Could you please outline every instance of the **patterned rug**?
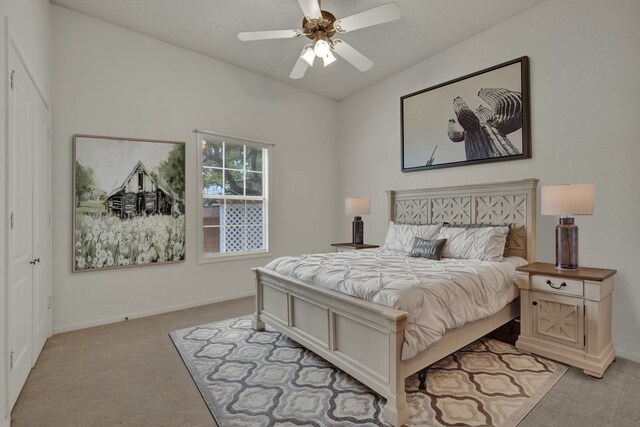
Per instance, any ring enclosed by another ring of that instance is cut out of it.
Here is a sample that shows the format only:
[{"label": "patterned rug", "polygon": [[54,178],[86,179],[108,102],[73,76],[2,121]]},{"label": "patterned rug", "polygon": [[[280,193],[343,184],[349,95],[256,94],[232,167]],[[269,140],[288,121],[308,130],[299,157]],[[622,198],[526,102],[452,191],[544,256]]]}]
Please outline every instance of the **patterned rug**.
[{"label": "patterned rug", "polygon": [[[282,427],[305,426],[387,426],[382,418],[383,398],[340,370],[281,334],[272,330],[257,332],[252,329],[250,318],[244,317],[170,332],[170,336],[219,426],[275,426]],[[515,426],[568,370],[566,366],[540,357],[521,353],[513,346],[489,339],[480,339],[428,368],[425,391],[419,391],[417,374],[406,379],[406,388],[411,414],[408,426]]]}]

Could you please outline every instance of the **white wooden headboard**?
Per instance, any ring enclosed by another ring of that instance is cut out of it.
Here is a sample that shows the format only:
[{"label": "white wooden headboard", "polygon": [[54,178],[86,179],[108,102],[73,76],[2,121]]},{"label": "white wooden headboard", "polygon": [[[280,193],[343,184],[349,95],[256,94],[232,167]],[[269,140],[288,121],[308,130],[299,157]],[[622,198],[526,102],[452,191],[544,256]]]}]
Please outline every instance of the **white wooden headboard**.
[{"label": "white wooden headboard", "polygon": [[492,224],[497,225],[510,224],[511,228],[507,244],[506,254],[512,256],[520,256],[531,262],[535,261],[536,211],[536,192],[538,179],[527,179],[517,181],[411,190],[393,190],[387,191],[389,203],[389,217],[391,221],[402,223],[432,223],[447,222],[453,224]]}]

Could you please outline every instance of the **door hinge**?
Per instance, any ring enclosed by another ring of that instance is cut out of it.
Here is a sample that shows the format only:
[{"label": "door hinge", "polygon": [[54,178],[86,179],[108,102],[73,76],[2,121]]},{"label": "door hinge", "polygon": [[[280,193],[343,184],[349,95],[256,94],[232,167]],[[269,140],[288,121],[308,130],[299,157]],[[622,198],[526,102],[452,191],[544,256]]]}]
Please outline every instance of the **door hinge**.
[{"label": "door hinge", "polygon": [[52,223],[52,213],[48,213],[48,225],[51,225]]},{"label": "door hinge", "polygon": [[51,142],[51,131],[48,127],[47,131],[48,129],[48,141]]},{"label": "door hinge", "polygon": [[11,90],[14,90],[14,82],[15,70],[12,70],[11,73],[11,80],[10,84],[11,86]]},{"label": "door hinge", "polygon": [[12,229],[13,231],[14,225],[14,212],[10,212],[10,229]]},{"label": "door hinge", "polygon": [[52,307],[52,296],[49,296],[48,299],[48,309],[51,309]]},{"label": "door hinge", "polygon": [[13,369],[13,365],[14,357],[15,352],[13,351],[11,351],[10,354],[10,369]]}]

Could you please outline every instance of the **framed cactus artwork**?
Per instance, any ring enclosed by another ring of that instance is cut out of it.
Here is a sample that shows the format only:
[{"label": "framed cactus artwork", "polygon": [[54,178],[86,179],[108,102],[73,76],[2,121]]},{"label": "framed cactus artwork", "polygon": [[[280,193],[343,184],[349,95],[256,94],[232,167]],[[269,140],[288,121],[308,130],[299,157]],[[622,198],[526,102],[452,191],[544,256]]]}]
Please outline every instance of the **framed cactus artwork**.
[{"label": "framed cactus artwork", "polygon": [[401,124],[402,128],[401,151],[401,167],[403,172],[408,172],[499,161],[525,159],[531,156],[529,90],[529,68],[528,57],[522,57],[445,82],[401,97]]}]

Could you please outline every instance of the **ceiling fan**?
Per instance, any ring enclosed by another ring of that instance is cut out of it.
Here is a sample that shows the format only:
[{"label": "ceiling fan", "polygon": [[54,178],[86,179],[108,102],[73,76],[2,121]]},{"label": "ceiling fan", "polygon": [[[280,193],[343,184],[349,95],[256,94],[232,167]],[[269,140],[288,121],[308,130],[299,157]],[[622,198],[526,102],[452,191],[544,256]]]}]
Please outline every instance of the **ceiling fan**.
[{"label": "ceiling fan", "polygon": [[249,41],[273,39],[296,38],[304,36],[314,41],[304,47],[290,75],[291,79],[299,79],[304,76],[308,67],[313,65],[316,56],[322,59],[325,67],[337,60],[332,51],[363,72],[371,68],[373,62],[341,39],[331,39],[337,33],[345,33],[399,19],[401,15],[399,6],[393,2],[337,20],[333,14],[320,9],[319,0],[297,0],[304,14],[301,29],[244,32],[238,33],[238,38],[242,41]]}]

